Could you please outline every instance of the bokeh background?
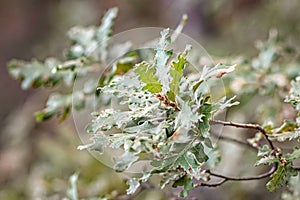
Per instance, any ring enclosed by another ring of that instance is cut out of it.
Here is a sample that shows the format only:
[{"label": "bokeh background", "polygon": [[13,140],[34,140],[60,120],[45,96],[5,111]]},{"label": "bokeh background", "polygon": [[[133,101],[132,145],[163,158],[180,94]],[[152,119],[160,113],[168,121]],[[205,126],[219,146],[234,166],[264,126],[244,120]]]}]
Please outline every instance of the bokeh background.
[{"label": "bokeh background", "polygon": [[[62,58],[62,50],[69,44],[65,32],[74,25],[99,25],[102,14],[108,9],[114,6],[119,6],[119,16],[116,21],[114,33],[140,27],[167,27],[174,28],[180,20],[183,14],[188,14],[189,20],[183,32],[196,40],[212,55],[222,57],[241,54],[246,55],[251,55],[255,54],[253,42],[258,39],[266,39],[271,28],[276,28],[282,36],[286,37],[288,42],[293,45],[299,45],[300,21],[300,0],[221,0],[217,1],[201,0],[187,0],[183,1],[167,0],[84,0],[0,0],[0,7],[0,100],[0,199],[8,200],[23,199],[63,199],[69,186],[68,178],[75,172],[79,172],[79,196],[85,198],[107,194],[124,193],[126,187],[122,182],[121,175],[104,166],[88,153],[75,150],[80,143],[71,118],[59,125],[55,119],[36,125],[33,113],[42,108],[50,91],[45,89],[22,91],[18,82],[12,79],[7,72],[6,63],[13,58],[29,60],[35,58],[42,60],[50,56]],[[268,193],[264,186],[265,180],[242,183],[229,183],[217,189],[199,188],[192,192],[196,199],[280,199],[280,192],[272,194]],[[255,156],[255,154],[247,154],[238,147],[232,147],[232,152],[236,152],[237,157],[228,169],[234,172],[234,167],[238,168],[243,167],[243,172],[247,173],[248,169],[239,159],[244,155]],[[135,199],[167,199],[158,191],[146,191]]]}]

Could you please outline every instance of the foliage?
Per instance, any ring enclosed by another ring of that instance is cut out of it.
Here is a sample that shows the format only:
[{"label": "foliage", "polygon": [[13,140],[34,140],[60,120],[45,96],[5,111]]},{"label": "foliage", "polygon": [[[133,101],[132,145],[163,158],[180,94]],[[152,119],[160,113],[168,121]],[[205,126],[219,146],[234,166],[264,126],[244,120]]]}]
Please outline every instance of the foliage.
[{"label": "foliage", "polygon": [[[292,152],[284,152],[279,146],[274,146],[274,142],[288,142],[298,140],[300,136],[300,83],[299,64],[296,56],[291,49],[283,48],[276,32],[271,31],[269,39],[264,43],[258,43],[259,52],[257,56],[251,59],[224,58],[215,66],[204,67],[200,75],[196,75],[189,69],[191,46],[187,44],[185,50],[175,55],[171,46],[186,21],[185,17],[172,36],[169,29],[162,30],[152,57],[142,59],[138,52],[130,50],[130,45],[120,44],[123,54],[109,43],[114,20],[117,14],[117,8],[112,8],[105,14],[99,27],[74,27],[67,33],[72,45],[65,52],[66,61],[60,61],[51,58],[42,63],[38,61],[27,62],[14,60],[8,64],[10,74],[21,81],[23,89],[43,87],[53,87],[58,85],[68,93],[52,93],[44,109],[36,113],[37,122],[45,120],[57,115],[60,121],[64,121],[73,108],[79,110],[97,105],[98,110],[92,113],[93,119],[86,129],[93,142],[77,147],[81,150],[88,149],[102,154],[106,148],[120,149],[123,153],[114,159],[114,170],[121,173],[140,161],[150,161],[150,169],[145,170],[141,177],[134,177],[128,180],[127,194],[132,195],[145,183],[149,183],[151,178],[159,175],[162,189],[171,182],[173,187],[181,187],[180,197],[187,197],[189,191],[199,186],[217,186],[228,181],[241,181],[259,179],[267,176],[259,176],[252,178],[233,178],[214,174],[210,171],[220,160],[216,154],[218,147],[212,144],[211,123],[215,123],[240,128],[257,130],[256,137],[248,139],[249,144],[258,150],[256,165],[273,165],[269,173],[270,179],[266,186],[271,193],[291,180],[291,194],[286,192],[283,196],[286,200],[296,193],[294,177],[299,173],[293,162],[300,157],[299,148],[294,148]],[[220,111],[235,106],[239,109],[235,96],[241,102],[258,93],[260,97],[265,97],[280,105],[274,109],[270,109],[267,104],[260,105],[256,111],[261,113],[262,126],[255,124],[241,124],[214,120]],[[218,82],[225,74],[224,82],[231,98],[221,97],[217,99],[212,98],[208,86],[208,82]],[[71,92],[76,78],[82,79],[90,73],[99,73],[104,72],[104,76],[97,80],[92,79],[83,86],[82,90]],[[290,119],[277,120],[285,101],[294,107],[297,116]],[[76,188],[77,174],[70,177],[71,187],[67,194],[70,199],[78,199]],[[103,69],[110,55],[118,57],[111,69]],[[209,179],[214,176],[224,179],[218,184],[212,184]],[[119,102],[113,107],[106,106],[113,101]],[[237,63],[238,65],[227,65],[221,63]],[[263,146],[263,138],[267,144]]]}]

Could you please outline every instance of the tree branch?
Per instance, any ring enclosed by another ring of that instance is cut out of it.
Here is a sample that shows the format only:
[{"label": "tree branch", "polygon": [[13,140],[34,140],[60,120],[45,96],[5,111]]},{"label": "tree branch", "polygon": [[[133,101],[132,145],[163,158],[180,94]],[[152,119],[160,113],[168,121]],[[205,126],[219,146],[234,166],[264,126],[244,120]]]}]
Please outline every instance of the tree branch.
[{"label": "tree branch", "polygon": [[295,170],[300,171],[300,167],[294,167]]},{"label": "tree branch", "polygon": [[223,184],[228,181],[244,181],[257,180],[265,178],[269,176],[274,173],[277,169],[277,164],[275,164],[269,171],[256,176],[242,177],[231,177],[214,173],[209,170],[207,170],[207,174],[208,173],[212,176],[223,179],[219,182],[215,183],[200,183],[195,186],[197,187],[202,187],[200,186],[209,187],[217,187]]},{"label": "tree branch", "polygon": [[232,126],[238,128],[242,128],[253,129],[258,131],[262,133],[270,148],[275,152],[275,148],[271,140],[269,139],[267,134],[265,130],[260,125],[256,124],[246,124],[231,122],[227,122],[219,120],[210,120],[210,124],[214,125],[215,124],[220,124],[224,126]]},{"label": "tree branch", "polygon": [[223,184],[229,180],[224,179],[216,183],[199,183],[194,186],[196,187],[217,187]]},{"label": "tree branch", "polygon": [[[206,172],[212,176],[222,179],[222,180],[216,183],[200,183],[195,186],[199,187],[201,186],[210,187],[216,187],[221,185],[228,181],[244,181],[257,180],[262,179],[268,177],[274,173],[277,169],[278,167],[278,163],[275,163],[270,170],[264,173],[260,174],[256,176],[242,177],[231,177],[219,174],[212,172],[209,170]],[[276,150],[272,142],[268,137],[267,133],[264,129],[264,128],[257,124],[246,124],[231,122],[227,122],[219,120],[210,120],[210,124],[212,125],[216,124],[220,124],[224,126],[232,126],[238,128],[254,129],[262,133],[271,150],[272,150],[275,155],[276,151]],[[240,144],[249,146],[253,148],[254,148],[258,149],[247,143],[233,138],[229,138],[224,136],[219,136],[220,139],[222,139]],[[212,133],[212,135],[217,137],[216,133]],[[296,170],[300,170],[300,168],[295,168]]]},{"label": "tree branch", "polygon": [[245,146],[249,147],[256,150],[259,148],[254,146],[253,146],[247,142],[241,141],[234,138],[227,137],[222,135],[219,135],[213,132],[209,132],[212,134],[210,135],[221,140],[227,141],[239,144]]}]

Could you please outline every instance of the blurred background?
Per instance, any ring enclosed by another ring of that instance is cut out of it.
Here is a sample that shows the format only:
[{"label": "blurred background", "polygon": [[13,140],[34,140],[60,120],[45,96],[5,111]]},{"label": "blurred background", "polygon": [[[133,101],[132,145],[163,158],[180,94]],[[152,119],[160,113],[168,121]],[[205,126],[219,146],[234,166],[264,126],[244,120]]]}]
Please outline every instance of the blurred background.
[{"label": "blurred background", "polygon": [[[279,0],[221,0],[217,1],[201,0],[187,0],[183,1],[167,0],[84,0],[0,0],[0,7],[0,88],[1,92],[0,105],[1,109],[0,116],[0,199],[8,200],[21,199],[61,199],[66,196],[66,191],[69,186],[68,179],[74,172],[79,172],[79,196],[84,198],[106,194],[124,193],[126,186],[122,182],[121,176],[102,165],[87,152],[76,151],[76,147],[81,143],[75,131],[72,118],[58,125],[56,119],[36,125],[33,113],[43,107],[47,96],[50,91],[45,89],[37,90],[22,91],[18,82],[12,79],[7,72],[6,63],[13,58],[29,60],[35,58],[42,60],[48,57],[55,57],[62,58],[62,51],[69,44],[65,32],[74,25],[99,25],[102,14],[108,9],[114,6],[119,7],[119,15],[115,23],[114,33],[140,27],[166,27],[175,28],[183,14],[188,14],[189,20],[183,32],[196,40],[212,55],[220,57],[235,55],[253,55],[255,52],[253,43],[258,39],[266,39],[271,28],[279,29],[279,34],[285,36],[290,44],[299,45],[300,21],[300,0],[283,1]],[[272,194],[267,192],[264,185],[266,180],[241,183],[228,183],[217,189],[198,188],[193,191],[193,195],[198,199],[280,199],[280,192]],[[141,194],[137,199],[165,199],[162,193],[153,191]],[[235,158],[236,166],[230,166],[240,168],[241,164],[239,159],[245,151],[234,145],[233,151],[242,153]],[[248,153],[251,158],[256,153]],[[248,168],[242,168],[246,174]]]}]

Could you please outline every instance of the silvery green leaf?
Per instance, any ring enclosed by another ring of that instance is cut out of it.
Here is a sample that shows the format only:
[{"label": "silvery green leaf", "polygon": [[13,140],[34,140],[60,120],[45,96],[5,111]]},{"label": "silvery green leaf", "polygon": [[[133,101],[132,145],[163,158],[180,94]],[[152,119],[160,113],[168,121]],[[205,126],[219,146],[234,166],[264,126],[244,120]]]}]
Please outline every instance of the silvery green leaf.
[{"label": "silvery green leaf", "polygon": [[156,127],[157,126],[155,126],[149,122],[147,121],[145,121],[145,122],[137,126],[132,126],[124,128],[123,131],[127,132],[128,133],[141,133],[147,131],[147,132],[152,130],[152,129]]},{"label": "silvery green leaf", "polygon": [[76,59],[82,57],[86,57],[93,58],[93,60],[104,62],[106,61],[108,52],[108,41],[112,33],[112,27],[115,19],[117,15],[118,9],[116,8],[110,8],[102,18],[101,26],[97,27],[92,26],[90,27],[86,27],[78,26],[74,27],[68,32],[68,36],[71,40],[73,44],[66,52],[66,56],[69,60]]},{"label": "silvery green leaf", "polygon": [[122,144],[123,145],[124,145],[128,139],[134,138],[135,137],[128,134],[123,134],[119,133],[121,134],[114,134],[109,136],[109,139],[111,142],[109,146],[113,148],[120,148]]},{"label": "silvery green leaf", "polygon": [[133,179],[129,179],[127,182],[127,183],[129,186],[130,187],[126,190],[127,194],[134,194],[136,190],[137,190],[140,185],[140,183],[138,179],[136,178],[131,178]]},{"label": "silvery green leaf", "polygon": [[139,157],[135,155],[136,154],[128,151],[125,152],[118,158],[113,159],[115,160],[115,163],[114,168],[117,172],[121,172],[125,170],[131,166],[134,162],[138,160]]},{"label": "silvery green leaf", "polygon": [[167,93],[170,89],[169,86],[171,79],[169,72],[169,66],[167,66],[168,61],[172,54],[172,52],[171,51],[167,51],[166,47],[170,44],[169,29],[163,29],[165,30],[161,31],[161,37],[157,46],[155,50],[156,52],[154,59],[155,67],[156,71],[155,75],[157,76],[159,81],[162,86],[162,93],[167,94]]},{"label": "silvery green leaf", "polygon": [[289,153],[285,155],[286,160],[291,161],[292,161],[296,159],[300,158],[300,149],[296,149],[298,148],[294,149],[292,153]]},{"label": "silvery green leaf", "polygon": [[126,182],[129,187],[126,191],[127,191],[127,194],[131,194],[135,193],[135,192],[138,188],[139,187],[141,182],[147,182],[151,175],[152,174],[148,172],[144,172],[142,177],[138,178],[134,178],[130,179]]},{"label": "silvery green leaf", "polygon": [[67,191],[67,195],[69,199],[70,197],[70,200],[78,200],[78,196],[77,187],[78,174],[72,174],[74,175],[70,176],[69,181],[71,186]]},{"label": "silvery green leaf", "polygon": [[175,128],[181,127],[186,129],[189,130],[192,126],[193,123],[197,122],[198,118],[197,114],[193,113],[191,108],[190,107],[187,102],[184,102],[183,106],[182,106],[181,110],[178,114],[175,120]]},{"label": "silvery green leaf", "polygon": [[92,139],[94,142],[94,144],[88,148],[90,148],[90,150],[98,151],[99,153],[103,153],[104,149],[109,143],[109,142],[105,135],[101,134],[95,134],[93,138]]},{"label": "silvery green leaf", "polygon": [[98,45],[97,50],[102,53],[100,55],[100,59],[102,62],[106,61],[107,57],[107,54],[108,40],[112,33],[112,27],[114,23],[114,21],[117,16],[118,12],[118,8],[116,7],[115,7],[108,10],[102,19],[101,25],[100,26],[96,31],[96,37],[98,42],[97,46]]},{"label": "silvery green leaf", "polygon": [[266,156],[259,159],[255,164],[255,166],[262,165],[270,165],[274,163],[279,161],[278,159],[273,156],[269,155],[271,156]]},{"label": "silvery green leaf", "polygon": [[227,100],[226,101],[226,97],[224,97],[218,101],[215,105],[217,107],[216,110],[218,107],[218,110],[223,110],[227,108],[229,108],[236,105],[239,105],[239,102],[238,101],[234,101],[234,100],[236,97],[237,96],[233,96],[233,97]]}]

